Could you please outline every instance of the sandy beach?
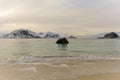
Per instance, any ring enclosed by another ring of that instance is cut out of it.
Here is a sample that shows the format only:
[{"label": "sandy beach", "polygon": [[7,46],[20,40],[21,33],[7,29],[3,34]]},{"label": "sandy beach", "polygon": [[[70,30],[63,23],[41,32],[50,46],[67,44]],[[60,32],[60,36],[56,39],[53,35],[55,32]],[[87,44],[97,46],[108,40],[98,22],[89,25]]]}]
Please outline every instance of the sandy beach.
[{"label": "sandy beach", "polygon": [[18,64],[1,64],[0,67],[0,80],[120,80],[120,61],[106,60],[100,60],[82,61],[78,60],[64,61],[63,60],[61,61],[43,62],[36,63]]}]

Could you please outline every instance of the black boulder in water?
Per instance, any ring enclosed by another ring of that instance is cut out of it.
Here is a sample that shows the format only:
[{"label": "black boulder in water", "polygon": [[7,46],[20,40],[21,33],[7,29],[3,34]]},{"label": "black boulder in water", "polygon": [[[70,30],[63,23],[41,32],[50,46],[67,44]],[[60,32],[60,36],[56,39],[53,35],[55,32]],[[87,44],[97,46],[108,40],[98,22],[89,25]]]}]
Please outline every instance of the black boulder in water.
[{"label": "black boulder in water", "polygon": [[68,44],[70,42],[65,38],[61,38],[57,40],[56,43],[59,44]]}]

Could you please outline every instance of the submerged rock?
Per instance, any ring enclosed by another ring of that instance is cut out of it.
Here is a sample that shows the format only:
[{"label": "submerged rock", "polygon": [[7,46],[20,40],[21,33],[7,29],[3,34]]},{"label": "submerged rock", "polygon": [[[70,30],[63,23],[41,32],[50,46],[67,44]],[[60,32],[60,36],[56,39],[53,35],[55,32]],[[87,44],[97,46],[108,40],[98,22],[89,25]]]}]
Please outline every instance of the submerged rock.
[{"label": "submerged rock", "polygon": [[102,39],[105,38],[105,39],[109,38],[112,39],[120,37],[119,36],[117,33],[113,32],[109,33],[108,33],[103,36],[105,37],[98,37],[98,39]]},{"label": "submerged rock", "polygon": [[60,38],[55,42],[58,44],[68,44],[70,42],[65,38]]}]

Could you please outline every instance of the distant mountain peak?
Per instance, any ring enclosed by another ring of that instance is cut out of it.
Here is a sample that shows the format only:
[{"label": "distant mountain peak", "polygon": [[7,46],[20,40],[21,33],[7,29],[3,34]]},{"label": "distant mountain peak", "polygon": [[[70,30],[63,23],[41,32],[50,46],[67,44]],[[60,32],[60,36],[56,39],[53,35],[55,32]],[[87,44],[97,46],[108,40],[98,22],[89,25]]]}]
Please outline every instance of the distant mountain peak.
[{"label": "distant mountain peak", "polygon": [[78,37],[71,35],[67,38],[73,38],[74,39]]},{"label": "distant mountain peak", "polygon": [[51,32],[47,32],[44,37],[45,38],[59,38],[61,36],[57,33]]},{"label": "distant mountain peak", "polygon": [[40,38],[40,36],[36,35],[38,34],[30,30],[24,29],[19,29],[14,31],[13,31],[10,33],[3,36],[5,38]]}]

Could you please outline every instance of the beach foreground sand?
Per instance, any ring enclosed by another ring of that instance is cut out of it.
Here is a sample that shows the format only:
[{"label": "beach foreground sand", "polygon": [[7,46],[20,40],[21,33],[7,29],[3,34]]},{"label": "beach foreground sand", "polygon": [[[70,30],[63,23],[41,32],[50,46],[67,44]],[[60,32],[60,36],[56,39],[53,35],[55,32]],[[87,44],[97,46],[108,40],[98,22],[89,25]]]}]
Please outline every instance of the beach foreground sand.
[{"label": "beach foreground sand", "polygon": [[61,60],[63,61],[59,61],[43,62],[36,63],[22,64],[1,64],[0,67],[0,80],[120,80],[120,61],[106,60],[97,60],[85,61],[73,60],[69,61],[65,61]]}]

